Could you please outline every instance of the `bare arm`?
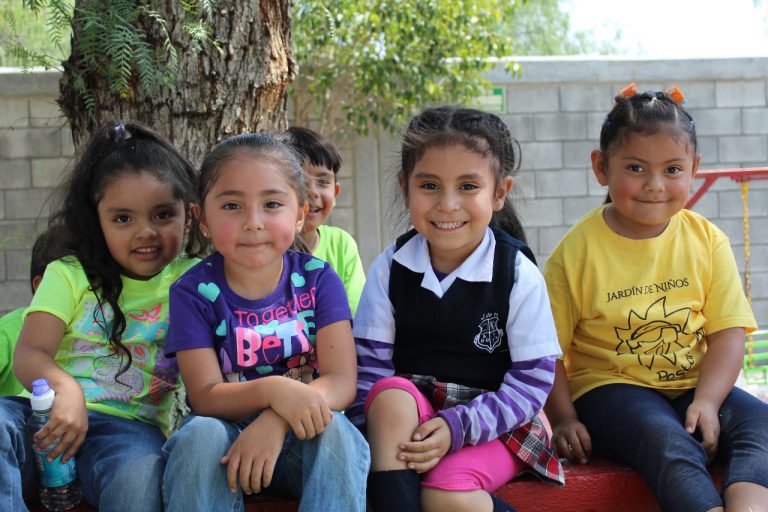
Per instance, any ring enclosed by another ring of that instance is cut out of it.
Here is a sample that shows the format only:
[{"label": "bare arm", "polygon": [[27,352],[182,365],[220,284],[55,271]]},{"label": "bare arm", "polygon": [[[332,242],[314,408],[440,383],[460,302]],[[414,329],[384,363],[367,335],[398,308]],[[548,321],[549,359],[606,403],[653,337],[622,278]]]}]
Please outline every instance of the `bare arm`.
[{"label": "bare arm", "polygon": [[88,428],[87,413],[83,391],[78,382],[55,362],[55,356],[59,348],[66,329],[64,322],[54,315],[43,312],[33,312],[25,320],[14,355],[14,372],[22,384],[30,391],[33,380],[45,377],[56,394],[49,421],[34,437],[41,450],[58,439],[59,443],[48,457],[52,459],[67,450],[63,460],[67,460],[76,453],[83,441]]},{"label": "bare arm", "polygon": [[743,328],[738,327],[723,330],[707,335],[707,351],[702,361],[697,385],[693,401],[687,410],[685,426],[688,432],[693,433],[698,427],[702,436],[702,445],[711,457],[716,453],[720,427],[718,413],[723,402],[732,389],[741,369],[745,348],[745,334]]},{"label": "bare arm", "polygon": [[320,392],[328,405],[333,410],[344,410],[355,398],[357,382],[357,365],[354,339],[352,335],[351,324],[345,320],[326,325],[317,332],[316,343],[319,368],[319,377],[309,384],[314,389]]},{"label": "bare arm", "polygon": [[249,418],[261,410],[270,407],[288,422],[299,439],[311,438],[322,431],[331,419],[331,409],[341,410],[349,404],[354,397],[356,382],[356,365],[353,339],[349,321],[339,321],[324,327],[317,332],[316,342],[320,369],[320,377],[308,385],[283,376],[269,376],[245,382],[224,382],[215,352],[208,348],[193,349],[176,352],[189,399],[196,414],[213,416],[232,421]]},{"label": "bare arm", "polygon": [[197,414],[216,417],[231,421],[243,420],[252,416],[262,409],[269,407],[270,397],[280,391],[281,386],[290,387],[293,380],[278,376],[269,376],[245,382],[224,382],[221,375],[221,370],[214,350],[209,348],[180,350],[176,354],[189,399],[193,409]]},{"label": "bare arm", "polygon": [[585,464],[591,452],[591,439],[585,426],[580,422],[571,398],[566,369],[562,360],[557,360],[555,364],[555,379],[552,389],[544,406],[544,411],[551,425],[553,432],[553,445],[560,456]]}]

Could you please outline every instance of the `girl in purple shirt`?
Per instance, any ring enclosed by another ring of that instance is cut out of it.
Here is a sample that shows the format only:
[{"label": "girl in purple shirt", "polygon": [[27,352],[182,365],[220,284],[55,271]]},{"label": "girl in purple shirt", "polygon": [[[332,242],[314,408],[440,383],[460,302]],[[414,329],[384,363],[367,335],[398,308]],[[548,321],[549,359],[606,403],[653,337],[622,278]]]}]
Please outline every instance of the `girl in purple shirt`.
[{"label": "girl in purple shirt", "polygon": [[349,308],[341,280],[327,263],[290,249],[307,213],[306,178],[294,153],[268,134],[245,134],[221,141],[203,161],[198,194],[202,199],[199,228],[216,251],[182,277],[171,289],[168,351],[176,354],[193,413],[164,447],[168,460],[163,489],[166,510],[243,510],[243,494],[259,493],[266,488],[301,499],[301,510],[365,511],[365,485],[369,462],[368,446],[362,436],[339,411],[349,405],[355,394],[356,372]]}]

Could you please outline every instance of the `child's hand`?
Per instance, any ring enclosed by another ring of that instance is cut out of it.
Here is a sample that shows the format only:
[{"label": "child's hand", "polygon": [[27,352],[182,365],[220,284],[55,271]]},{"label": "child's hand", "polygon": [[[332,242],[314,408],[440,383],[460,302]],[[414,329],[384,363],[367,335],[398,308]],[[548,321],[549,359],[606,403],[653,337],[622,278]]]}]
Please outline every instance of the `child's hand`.
[{"label": "child's hand", "polygon": [[52,461],[64,452],[61,462],[66,462],[75,455],[85,438],[88,427],[88,417],[82,390],[78,393],[59,392],[54,399],[50,418],[40,430],[32,436],[37,448],[43,450],[53,443],[58,442],[47,456],[47,461]]},{"label": "child's hand", "polygon": [[436,417],[419,426],[415,431],[412,437],[413,441],[400,444],[398,457],[407,463],[407,467],[419,473],[423,473],[433,468],[448,451],[451,444],[451,433],[447,422],[442,417]]},{"label": "child's hand", "polygon": [[311,439],[322,432],[332,419],[332,412],[322,395],[310,386],[301,382],[286,378],[285,383],[281,385],[281,391],[270,402],[270,407],[289,424],[291,429],[299,440]]},{"label": "child's hand", "polygon": [[281,451],[288,428],[287,423],[272,410],[266,410],[255,420],[242,431],[220,462],[227,465],[227,476],[230,492],[237,492],[238,480],[242,489],[245,494],[259,493],[264,488],[270,485],[277,459]]},{"label": "child's hand", "polygon": [[713,459],[717,452],[720,427],[718,412],[718,408],[704,400],[694,400],[689,406],[686,412],[685,429],[689,434],[693,434],[698,426],[702,439],[701,444],[707,453],[710,461]]},{"label": "child's hand", "polygon": [[591,453],[592,449],[590,436],[585,425],[575,418],[569,418],[563,420],[553,428],[552,445],[559,457],[564,457],[573,462],[577,462],[581,464],[586,464]]}]

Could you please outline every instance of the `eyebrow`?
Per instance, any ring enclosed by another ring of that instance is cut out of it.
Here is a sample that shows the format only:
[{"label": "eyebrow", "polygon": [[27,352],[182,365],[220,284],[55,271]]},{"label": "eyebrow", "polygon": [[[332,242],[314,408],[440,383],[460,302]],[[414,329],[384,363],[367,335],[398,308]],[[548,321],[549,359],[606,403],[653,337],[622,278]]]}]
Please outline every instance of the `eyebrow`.
[{"label": "eyebrow", "polygon": [[[113,206],[106,209],[106,213],[111,213],[126,212],[131,213],[135,211],[133,208],[122,206]],[[151,207],[152,210],[159,209],[170,209],[178,207],[178,202],[169,202],[167,203],[162,203],[155,205]]]},{"label": "eyebrow", "polygon": [[[267,190],[260,191],[258,195],[261,196],[271,196],[276,195],[285,196],[290,194],[286,191],[281,189],[265,189]],[[216,195],[215,197],[218,198],[226,196],[230,196],[241,197],[245,195],[243,191],[239,190],[224,190]]]},{"label": "eyebrow", "polygon": [[[649,161],[639,157],[630,155],[621,157],[622,160],[629,160],[636,161],[644,163],[648,163]],[[687,156],[680,157],[675,157],[664,162],[661,163],[666,164],[681,162],[685,161],[687,158]]]},{"label": "eyebrow", "polygon": [[[441,176],[437,174],[424,171],[416,171],[412,176],[413,178],[424,179],[441,179]],[[464,174],[458,176],[458,180],[478,180],[483,178],[483,173],[477,172],[472,172]]]}]

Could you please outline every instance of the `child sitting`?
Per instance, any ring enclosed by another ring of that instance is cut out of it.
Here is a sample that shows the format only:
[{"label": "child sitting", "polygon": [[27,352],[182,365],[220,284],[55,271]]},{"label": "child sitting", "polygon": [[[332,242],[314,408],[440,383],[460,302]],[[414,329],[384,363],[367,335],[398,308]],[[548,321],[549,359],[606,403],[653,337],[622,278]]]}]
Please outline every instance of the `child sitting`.
[{"label": "child sitting", "polygon": [[341,228],[325,225],[335,206],[335,200],[340,192],[340,185],[336,178],[342,163],[341,155],[331,141],[310,129],[299,127],[291,127],[281,135],[282,140],[297,152],[302,162],[302,166],[309,178],[308,187],[308,197],[309,207],[301,234],[311,253],[318,258],[328,262],[340,277],[346,290],[351,312],[355,315],[365,280],[365,274],[356,243],[352,236]]},{"label": "child sitting", "polygon": [[[23,323],[23,313],[28,307],[24,306],[8,313],[0,319],[0,396],[13,396],[20,395],[27,396],[23,386],[14,375],[12,369],[13,355]],[[33,244],[31,255],[30,274],[30,282],[32,294],[34,294],[42,280],[45,269],[48,264],[58,258],[60,245],[52,231],[48,230],[41,233]]]}]

